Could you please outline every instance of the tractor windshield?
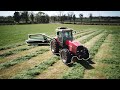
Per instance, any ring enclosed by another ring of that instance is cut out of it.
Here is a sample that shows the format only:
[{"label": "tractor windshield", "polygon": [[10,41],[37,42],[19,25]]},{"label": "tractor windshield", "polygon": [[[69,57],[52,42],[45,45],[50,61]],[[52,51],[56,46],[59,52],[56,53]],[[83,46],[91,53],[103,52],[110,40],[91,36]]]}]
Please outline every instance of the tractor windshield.
[{"label": "tractor windshield", "polygon": [[63,34],[63,39],[64,41],[68,40],[72,40],[73,39],[72,36],[72,31],[65,31]]},{"label": "tractor windshield", "polygon": [[72,32],[68,31],[66,32],[64,32],[64,37],[69,38],[73,37],[72,36]]}]

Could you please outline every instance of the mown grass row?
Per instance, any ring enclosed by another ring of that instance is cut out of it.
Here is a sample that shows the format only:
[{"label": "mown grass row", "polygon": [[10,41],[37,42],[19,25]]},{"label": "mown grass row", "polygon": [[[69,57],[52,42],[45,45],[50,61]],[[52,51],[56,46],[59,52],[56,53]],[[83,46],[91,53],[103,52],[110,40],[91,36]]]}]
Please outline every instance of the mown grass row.
[{"label": "mown grass row", "polygon": [[[84,76],[85,67],[81,65],[82,64],[75,62],[77,63],[72,64],[74,65],[68,70],[70,71],[65,72],[61,78],[64,79],[82,79]],[[93,58],[98,51],[99,48],[102,44],[108,35],[109,34],[105,33],[104,36],[103,36],[97,41],[93,47],[91,47],[90,51],[89,49],[90,54],[90,58]],[[85,62],[87,62],[86,60]],[[80,60],[80,62],[81,62],[81,61]]]},{"label": "mown grass row", "polygon": [[70,67],[70,69],[66,72],[64,73],[62,77],[59,78],[63,79],[78,79],[83,78],[84,72],[84,67],[79,64],[80,63],[75,62],[74,65],[75,66]]},{"label": "mown grass row", "polygon": [[77,36],[73,38],[76,39],[77,39],[81,37],[92,33],[96,31],[91,31],[86,33],[85,33]]},{"label": "mown grass row", "polygon": [[30,69],[22,71],[23,72],[19,73],[16,75],[10,78],[13,79],[32,79],[36,76],[40,74],[45,70],[49,68],[48,67],[52,66],[53,64],[57,62],[60,58],[57,56],[52,56],[51,58],[45,61],[44,61],[38,65]]},{"label": "mown grass row", "polygon": [[6,52],[2,54],[0,54],[0,57],[3,57],[1,58],[5,57],[15,54],[22,51],[28,50],[33,48],[35,47],[27,47],[25,48],[21,48],[10,51]]},{"label": "mown grass row", "polygon": [[18,58],[4,63],[0,64],[0,70],[4,69],[19,63],[30,59],[39,55],[40,54],[42,54],[46,52],[47,51],[49,51],[49,49],[39,49],[41,50],[37,50],[37,51],[24,56],[20,57],[18,57]]},{"label": "mown grass row", "polygon": [[110,53],[111,51],[112,57],[110,58],[106,58],[102,60],[100,60],[98,61],[106,64],[107,64],[107,67],[104,67],[102,70],[102,71],[108,80],[109,79],[120,79],[120,48],[119,47],[120,43],[120,39],[119,32],[115,34],[114,35],[114,39],[113,40],[108,42],[109,43],[110,43],[111,48]]},{"label": "mown grass row", "polygon": [[[109,65],[103,69],[102,70],[102,71],[108,80],[109,79],[120,79],[120,65],[112,64],[110,65]],[[119,60],[120,60],[120,59],[119,58]]]},{"label": "mown grass row", "polygon": [[0,52],[2,50],[5,50],[17,47],[21,46],[26,44],[27,43],[22,43],[20,44],[16,44],[3,47],[0,48]]},{"label": "mown grass row", "polygon": [[75,35],[86,32],[89,30],[80,30],[79,32],[79,30],[75,33]]},{"label": "mown grass row", "polygon": [[79,42],[83,44],[85,43],[94,37],[98,35],[104,31],[100,31],[98,32],[94,32],[96,33],[92,35],[85,39],[81,41]]},{"label": "mown grass row", "polygon": [[108,35],[108,33],[105,33],[95,44],[93,47],[91,47],[89,51],[90,51],[90,58],[94,58],[95,54],[98,52],[99,48],[102,44],[102,42],[103,44],[105,40]]}]

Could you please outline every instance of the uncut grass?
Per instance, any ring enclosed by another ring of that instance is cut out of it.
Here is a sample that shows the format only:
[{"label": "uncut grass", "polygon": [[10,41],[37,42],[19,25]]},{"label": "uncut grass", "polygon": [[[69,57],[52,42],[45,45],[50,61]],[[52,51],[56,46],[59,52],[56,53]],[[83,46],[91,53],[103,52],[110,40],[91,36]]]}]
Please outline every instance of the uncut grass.
[{"label": "uncut grass", "polygon": [[37,51],[27,55],[20,57],[18,57],[18,58],[11,61],[10,61],[0,64],[0,70],[7,68],[16,64],[30,59],[37,56],[37,55],[45,53],[47,51],[49,51],[49,49],[39,49],[41,50],[37,50]]},{"label": "uncut grass", "polygon": [[1,37],[0,42],[1,42],[0,44],[0,48],[4,46],[6,46],[14,44],[19,42],[23,43],[28,37],[27,35],[29,34],[40,33],[46,33],[48,35],[54,35],[56,34],[55,29],[58,27],[63,26],[67,27],[72,28],[75,30],[80,30],[78,31],[83,30],[104,30],[102,29],[109,30],[119,30],[120,28],[120,26],[112,26],[108,25],[110,26],[104,25],[82,25],[66,24],[31,24],[29,25],[8,25],[0,26],[0,39]]}]

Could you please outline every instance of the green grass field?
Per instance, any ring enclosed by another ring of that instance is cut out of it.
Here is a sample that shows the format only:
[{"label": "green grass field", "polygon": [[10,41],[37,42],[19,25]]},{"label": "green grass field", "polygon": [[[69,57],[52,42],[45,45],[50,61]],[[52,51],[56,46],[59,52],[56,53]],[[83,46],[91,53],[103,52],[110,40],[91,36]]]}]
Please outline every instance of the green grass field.
[{"label": "green grass field", "polygon": [[[65,79],[82,79],[80,78],[97,79],[120,79],[120,47],[119,49],[120,43],[120,26],[100,25],[84,25],[64,24],[33,24],[31,25],[8,25],[0,26],[0,79],[18,78],[20,79],[25,78],[30,79],[28,78],[33,78],[40,79],[38,78],[53,79],[58,79],[56,78]],[[31,34],[40,33],[44,33],[51,36],[56,34],[55,28],[62,26],[63,26],[67,27],[72,28],[75,30],[81,31],[81,33],[78,33],[75,37],[75,39],[79,41],[89,49],[90,55],[94,64],[92,64],[88,62],[82,62],[84,61],[74,63],[72,67],[69,67],[62,63],[62,62],[59,57],[54,57],[49,48],[51,47],[47,46],[40,46],[36,47],[36,46],[31,47],[26,45],[25,40],[29,37],[26,35]]]}]

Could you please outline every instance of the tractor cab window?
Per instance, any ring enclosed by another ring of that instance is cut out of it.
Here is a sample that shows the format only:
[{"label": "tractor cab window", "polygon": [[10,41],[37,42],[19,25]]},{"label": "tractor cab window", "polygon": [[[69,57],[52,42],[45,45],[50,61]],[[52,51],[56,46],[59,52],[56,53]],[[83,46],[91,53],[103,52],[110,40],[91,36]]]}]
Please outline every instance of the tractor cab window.
[{"label": "tractor cab window", "polygon": [[73,37],[72,36],[72,32],[64,32],[64,37],[69,38]]},{"label": "tractor cab window", "polygon": [[58,32],[57,34],[59,35],[57,35],[60,42],[62,42],[62,32]]}]

